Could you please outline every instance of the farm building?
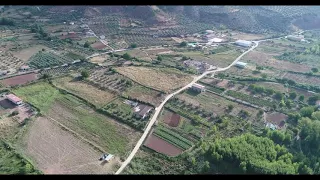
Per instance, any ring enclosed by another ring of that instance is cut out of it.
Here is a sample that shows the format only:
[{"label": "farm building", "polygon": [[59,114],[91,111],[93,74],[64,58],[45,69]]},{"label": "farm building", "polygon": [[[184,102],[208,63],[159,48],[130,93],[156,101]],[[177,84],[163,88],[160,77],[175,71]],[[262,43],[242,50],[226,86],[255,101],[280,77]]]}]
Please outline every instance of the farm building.
[{"label": "farm building", "polygon": [[103,154],[103,156],[99,159],[102,160],[103,160],[109,163],[114,157],[112,154]]},{"label": "farm building", "polygon": [[21,65],[20,70],[29,70],[31,68],[29,66],[25,65],[23,66],[22,67]]},{"label": "farm building", "polygon": [[303,41],[304,40],[304,36],[302,35],[291,35],[287,36],[287,39],[294,41]]},{"label": "farm building", "polygon": [[[272,128],[274,126],[277,129],[284,129],[286,127],[285,122],[288,116],[284,114],[280,113],[271,113],[273,114],[268,114],[266,119],[267,123],[266,121],[267,125],[269,122],[269,127],[271,126]],[[271,124],[274,125],[272,126],[271,125]]]},{"label": "farm building", "polygon": [[192,85],[191,89],[197,92],[201,92],[205,91],[205,86],[204,86],[196,83]]},{"label": "farm building", "polygon": [[125,100],[124,103],[129,105],[133,107],[136,107],[138,104],[138,102],[136,102],[129,100]]},{"label": "farm building", "polygon": [[8,100],[17,105],[21,105],[22,104],[22,100],[18,97],[13,94],[8,94],[6,97]]},{"label": "farm building", "polygon": [[72,25],[76,24],[73,22],[68,23],[71,25]]},{"label": "farm building", "polygon": [[251,41],[241,40],[237,40],[235,43],[240,46],[246,47],[250,47],[252,44],[252,42]]},{"label": "farm building", "polygon": [[234,65],[240,68],[245,68],[247,65],[247,63],[241,62],[240,61],[238,62]]},{"label": "farm building", "polygon": [[100,39],[104,40],[102,39],[105,39],[105,37],[106,36],[102,35],[101,34]]},{"label": "farm building", "polygon": [[142,104],[140,105],[136,107],[135,106],[134,112],[135,110],[135,115],[140,118],[144,119],[152,109],[152,107],[146,105],[142,105]]}]

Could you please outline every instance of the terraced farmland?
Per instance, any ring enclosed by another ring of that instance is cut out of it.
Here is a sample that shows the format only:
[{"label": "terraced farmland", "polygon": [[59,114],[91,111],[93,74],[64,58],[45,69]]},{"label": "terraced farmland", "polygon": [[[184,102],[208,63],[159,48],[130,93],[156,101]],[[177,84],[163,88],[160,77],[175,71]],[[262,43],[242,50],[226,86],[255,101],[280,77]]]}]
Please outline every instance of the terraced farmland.
[{"label": "terraced farmland", "polygon": [[63,57],[56,55],[52,53],[43,52],[39,52],[30,58],[30,60],[29,64],[31,67],[38,68],[45,68],[49,67],[58,66],[63,64],[72,62],[73,61],[71,58]]}]

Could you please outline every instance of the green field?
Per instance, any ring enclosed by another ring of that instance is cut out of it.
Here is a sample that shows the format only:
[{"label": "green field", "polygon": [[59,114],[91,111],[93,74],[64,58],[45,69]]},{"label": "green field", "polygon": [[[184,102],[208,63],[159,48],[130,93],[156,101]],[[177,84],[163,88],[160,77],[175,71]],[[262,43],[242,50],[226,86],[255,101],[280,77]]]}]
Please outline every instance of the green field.
[{"label": "green field", "polygon": [[189,140],[169,129],[164,127],[159,126],[154,132],[154,135],[158,136],[159,138],[163,139],[168,142],[175,145],[180,148],[184,150],[188,149],[194,144]]},{"label": "green field", "polygon": [[39,82],[41,83],[34,84],[20,88],[13,90],[13,92],[24,100],[31,103],[33,105],[38,108],[42,112],[47,112],[51,107],[57,97],[61,96],[61,95],[58,90],[53,87],[49,84],[44,82]]},{"label": "green field", "polygon": [[[108,151],[110,153],[119,155],[123,155],[127,150],[127,146],[129,142],[129,139],[126,134],[121,131],[117,125],[110,121],[113,121],[105,116],[92,112],[78,99],[71,95],[61,95],[57,100],[57,106],[59,106],[65,110],[65,112],[58,112],[58,109],[53,108],[48,114],[51,117],[70,128],[81,135],[85,137],[89,140],[97,144]],[[66,112],[70,113],[70,117],[62,117]]]}]

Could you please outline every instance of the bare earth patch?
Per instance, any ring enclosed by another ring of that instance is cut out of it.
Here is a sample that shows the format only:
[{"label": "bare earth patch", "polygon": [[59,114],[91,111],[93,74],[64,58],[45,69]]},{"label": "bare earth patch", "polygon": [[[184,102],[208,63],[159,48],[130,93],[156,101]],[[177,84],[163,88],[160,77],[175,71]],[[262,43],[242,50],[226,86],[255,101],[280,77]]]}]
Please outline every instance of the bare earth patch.
[{"label": "bare earth patch", "polygon": [[113,166],[117,163],[117,159],[115,159],[109,163],[103,164],[98,160],[101,155],[102,154],[96,151],[89,145],[83,142],[67,131],[64,130],[54,123],[46,118],[40,117],[33,122],[27,135],[25,138],[26,144],[26,154],[34,159],[36,166],[46,174],[98,174],[113,173]]},{"label": "bare earth patch", "polygon": [[117,71],[121,74],[128,77],[134,81],[142,85],[153,88],[157,90],[168,92],[174,90],[183,86],[187,84],[192,81],[192,77],[186,74],[185,74],[179,72],[175,73],[176,72],[166,69],[155,68],[137,67],[132,66],[128,67],[121,67],[117,68]]},{"label": "bare earth patch", "polygon": [[169,156],[176,156],[182,153],[183,151],[183,150],[171,144],[156,136],[152,134],[147,138],[147,139],[144,145],[149,148],[152,149],[157,152],[165,154]]},{"label": "bare earth patch", "polygon": [[26,74],[13,77],[1,80],[0,83],[6,86],[10,86],[21,85],[27,83],[31,81],[37,80],[38,78],[36,73],[28,73],[30,74]]},{"label": "bare earth patch", "polygon": [[22,51],[14,52],[13,54],[14,56],[24,61],[25,61],[29,60],[31,56],[42,50],[43,48],[47,50],[48,50],[48,47],[41,45],[38,45],[24,49],[20,50]]}]

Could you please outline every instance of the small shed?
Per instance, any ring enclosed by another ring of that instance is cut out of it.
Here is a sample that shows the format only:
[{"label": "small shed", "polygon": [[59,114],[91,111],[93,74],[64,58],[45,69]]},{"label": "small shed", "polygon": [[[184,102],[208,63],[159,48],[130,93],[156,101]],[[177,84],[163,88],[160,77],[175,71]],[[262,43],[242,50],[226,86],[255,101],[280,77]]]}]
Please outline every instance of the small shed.
[{"label": "small shed", "polygon": [[240,68],[245,68],[247,65],[247,63],[241,62],[240,61],[238,62],[234,65]]},{"label": "small shed", "polygon": [[202,92],[205,91],[205,86],[204,86],[196,83],[192,85],[191,89],[198,92]]},{"label": "small shed", "polygon": [[252,42],[251,41],[241,40],[237,40],[235,43],[240,46],[246,47],[250,47],[252,44]]}]

